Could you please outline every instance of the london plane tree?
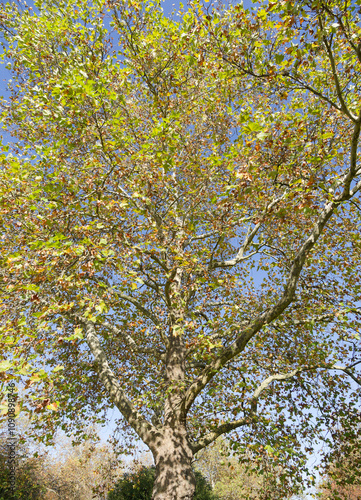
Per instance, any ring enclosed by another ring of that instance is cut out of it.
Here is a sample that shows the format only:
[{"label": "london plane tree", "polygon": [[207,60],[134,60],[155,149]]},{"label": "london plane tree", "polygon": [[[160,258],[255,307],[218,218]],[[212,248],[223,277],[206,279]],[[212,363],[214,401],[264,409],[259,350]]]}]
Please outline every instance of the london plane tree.
[{"label": "london plane tree", "polygon": [[360,76],[361,62],[360,0],[270,1],[249,12],[240,5],[207,9],[196,1],[172,17],[166,17],[157,1],[45,0],[27,4],[2,4],[0,16],[5,61],[12,73],[8,98],[2,101],[2,125],[13,137],[1,155],[1,317],[2,381],[22,378],[26,385],[21,410],[31,412],[36,433],[50,436],[58,425],[72,432],[92,419],[101,422],[107,409],[117,407],[125,425],[151,449],[156,467],[153,500],[191,500],[196,485],[191,464],[196,453],[221,435],[230,433],[234,448],[245,460],[278,465],[280,488],[298,488],[310,442],[327,424],[333,412],[352,414],[357,397],[360,311],[360,187],[359,141],[361,122]]}]

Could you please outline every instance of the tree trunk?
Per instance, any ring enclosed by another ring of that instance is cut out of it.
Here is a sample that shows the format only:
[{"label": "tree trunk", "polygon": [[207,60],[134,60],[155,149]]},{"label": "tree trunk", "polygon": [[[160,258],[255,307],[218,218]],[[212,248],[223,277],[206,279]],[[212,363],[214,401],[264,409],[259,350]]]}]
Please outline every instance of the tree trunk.
[{"label": "tree trunk", "polygon": [[152,446],[152,450],[156,466],[156,476],[152,496],[152,500],[192,500],[195,490],[195,478],[191,464],[193,456],[187,437],[186,429],[181,427],[174,429],[170,427],[165,427],[163,433]]},{"label": "tree trunk", "polygon": [[[154,438],[152,443],[147,443],[153,454],[156,467],[156,473],[152,496],[152,500],[192,500],[195,492],[195,477],[192,467],[193,452],[189,443],[186,428],[186,415],[182,409],[182,403],[184,395],[185,365],[186,349],[182,338],[183,316],[182,307],[173,309],[172,314],[168,339],[169,343],[167,351],[165,377],[167,395],[164,405],[164,423],[161,430]],[[182,272],[178,271],[173,280],[172,291],[179,291]]]}]

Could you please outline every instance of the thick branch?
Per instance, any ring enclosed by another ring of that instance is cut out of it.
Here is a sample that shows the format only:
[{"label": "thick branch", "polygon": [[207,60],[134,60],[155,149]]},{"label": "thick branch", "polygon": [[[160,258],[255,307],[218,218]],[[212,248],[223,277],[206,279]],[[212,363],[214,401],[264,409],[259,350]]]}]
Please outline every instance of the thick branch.
[{"label": "thick branch", "polygon": [[245,417],[235,421],[222,424],[217,427],[216,430],[209,433],[204,436],[200,439],[199,439],[197,443],[192,444],[192,449],[193,453],[196,453],[202,449],[206,447],[213,442],[220,436],[224,434],[228,433],[242,426],[250,424],[252,421],[252,417]]},{"label": "thick branch", "polygon": [[153,348],[146,348],[138,347],[136,343],[133,338],[122,329],[118,328],[110,323],[108,322],[103,322],[101,325],[112,331],[115,335],[123,338],[130,349],[132,353],[147,354],[153,354],[163,359],[165,353],[157,349]]},{"label": "thick branch", "polygon": [[221,435],[232,431],[242,426],[248,425],[257,419],[256,410],[257,412],[257,401],[262,392],[275,380],[284,381],[293,377],[298,373],[302,371],[309,370],[310,368],[294,370],[287,374],[283,374],[273,375],[264,380],[255,391],[251,399],[251,410],[249,416],[238,419],[232,422],[227,422],[220,425],[214,430],[204,436],[195,444],[193,444],[193,451],[195,453],[204,448],[217,439]]},{"label": "thick branch", "polygon": [[219,233],[212,231],[211,232],[205,233],[200,235],[194,236],[189,239],[185,245],[185,247],[189,245],[194,241],[202,240],[211,237],[215,236]]},{"label": "thick branch", "polygon": [[357,384],[361,386],[361,378],[356,377],[351,371],[350,371],[352,367],[360,363],[361,363],[361,361],[359,361],[350,366],[345,367],[336,365],[335,364],[332,368],[336,370],[340,370],[347,374],[348,376],[354,380]]},{"label": "thick branch", "polygon": [[111,400],[117,407],[126,420],[132,427],[142,440],[147,443],[152,439],[155,430],[151,424],[140,414],[135,410],[120,386],[116,377],[109,366],[106,356],[102,348],[93,323],[83,319],[79,319],[85,327],[86,336],[85,338],[87,343],[96,363],[99,377],[107,391]]},{"label": "thick branch", "polygon": [[288,373],[284,374],[277,374],[270,376],[263,381],[255,391],[251,399],[252,403],[257,400],[263,391],[274,381],[284,381],[289,379],[293,377],[297,374],[303,371],[313,369],[311,368],[303,368],[299,369],[296,369]]},{"label": "thick branch", "polygon": [[344,200],[345,199],[350,196],[350,186],[353,179],[358,172],[357,163],[357,153],[361,127],[361,110],[358,117],[358,118],[355,124],[351,141],[350,164],[350,168],[345,178],[344,183],[344,188],[342,196]]},{"label": "thick branch", "polygon": [[321,234],[323,229],[335,210],[338,200],[328,203],[320,215],[312,230],[311,234],[302,245],[295,257],[282,295],[278,301],[274,306],[267,309],[253,320],[230,346],[225,348],[215,360],[208,365],[208,366],[190,386],[186,394],[184,402],[184,411],[187,412],[198,395],[219,370],[230,360],[242,352],[251,338],[259,332],[265,324],[271,323],[275,319],[281,315],[282,313],[293,300],[298,281],[307,256],[316,243]]}]

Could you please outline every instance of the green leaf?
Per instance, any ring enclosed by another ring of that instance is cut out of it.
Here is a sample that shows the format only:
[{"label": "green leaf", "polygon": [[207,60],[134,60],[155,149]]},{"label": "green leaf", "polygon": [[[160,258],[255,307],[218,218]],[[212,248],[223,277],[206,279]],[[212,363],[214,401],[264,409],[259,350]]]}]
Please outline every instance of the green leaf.
[{"label": "green leaf", "polygon": [[9,369],[13,367],[13,363],[8,361],[3,361],[1,362],[0,363],[0,372],[5,372],[9,370]]},{"label": "green leaf", "polygon": [[53,370],[54,373],[57,373],[59,371],[64,370],[64,366],[62,365],[57,365]]}]

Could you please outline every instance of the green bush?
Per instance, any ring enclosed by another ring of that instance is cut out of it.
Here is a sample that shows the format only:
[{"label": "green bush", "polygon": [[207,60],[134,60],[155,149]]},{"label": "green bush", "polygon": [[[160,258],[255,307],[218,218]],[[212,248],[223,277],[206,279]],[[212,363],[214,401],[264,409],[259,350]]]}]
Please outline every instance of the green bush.
[{"label": "green bush", "polygon": [[[115,489],[108,494],[108,500],[151,500],[153,486],[155,475],[155,468],[154,467],[143,467],[139,472],[131,474],[125,474],[121,480],[117,482]],[[217,500],[217,498],[212,492],[211,486],[200,472],[196,471],[195,473],[196,481],[196,490],[193,500]]]}]

